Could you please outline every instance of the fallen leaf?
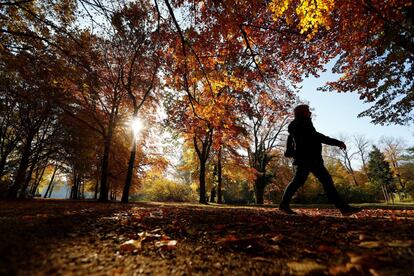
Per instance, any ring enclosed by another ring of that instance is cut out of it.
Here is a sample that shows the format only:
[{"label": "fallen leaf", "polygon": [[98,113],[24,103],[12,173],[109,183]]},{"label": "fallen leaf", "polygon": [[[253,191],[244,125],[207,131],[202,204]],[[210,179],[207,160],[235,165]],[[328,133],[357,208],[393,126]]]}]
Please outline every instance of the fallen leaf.
[{"label": "fallen leaf", "polygon": [[358,265],[359,265],[366,270],[383,266],[385,264],[393,262],[391,261],[393,260],[386,256],[381,255],[383,254],[380,252],[375,252],[367,253],[362,255],[358,255],[354,253],[347,253],[350,258],[349,264]]},{"label": "fallen leaf", "polygon": [[270,248],[274,251],[280,251],[281,249],[279,245],[271,245]]},{"label": "fallen leaf", "polygon": [[124,242],[120,247],[120,252],[123,253],[129,253],[134,251],[135,250],[140,250],[142,247],[141,241],[139,240],[131,240]]},{"label": "fallen leaf", "polygon": [[158,211],[154,211],[149,213],[149,217],[154,218],[163,218],[163,211],[161,210],[156,210]]},{"label": "fallen leaf", "polygon": [[374,276],[380,276],[383,274],[381,274],[374,269],[372,268],[368,270],[371,275]]},{"label": "fallen leaf", "polygon": [[220,262],[217,262],[213,264],[213,268],[214,267],[218,269],[220,269],[222,266]]},{"label": "fallen leaf", "polygon": [[358,245],[361,247],[370,248],[377,248],[383,246],[383,243],[379,241],[364,241],[366,242],[362,242]]},{"label": "fallen leaf", "polygon": [[120,220],[119,223],[124,226],[128,226],[130,223],[130,221],[126,218],[124,218]]},{"label": "fallen leaf", "polygon": [[117,276],[118,275],[123,275],[124,269],[125,268],[120,267],[122,268],[115,268],[111,270],[111,275]]},{"label": "fallen leaf", "polygon": [[293,274],[300,275],[304,275],[306,274],[320,272],[326,269],[327,269],[327,267],[316,262],[311,260],[305,260],[307,261],[297,262],[288,262],[287,265],[290,269]]},{"label": "fallen leaf", "polygon": [[363,233],[359,235],[359,240],[362,241],[372,240],[373,238],[370,236]]},{"label": "fallen leaf", "polygon": [[360,275],[360,274],[364,275],[363,272],[362,267],[359,265],[348,263],[344,265],[334,266],[329,269],[329,274],[332,275],[338,276],[341,275],[341,276],[346,275]]},{"label": "fallen leaf", "polygon": [[154,234],[150,233],[143,231],[145,232],[142,232],[138,233],[139,238],[140,236],[140,241],[143,242],[144,240],[147,241],[151,241],[162,238],[160,234]]},{"label": "fallen leaf", "polygon": [[278,242],[282,240],[283,240],[284,236],[282,234],[278,234],[274,236],[270,239],[274,242]]},{"label": "fallen leaf", "polygon": [[48,218],[49,217],[48,214],[37,214],[36,217],[44,218]]},{"label": "fallen leaf", "polygon": [[414,245],[414,241],[412,240],[394,240],[389,242],[388,243],[387,241],[386,246],[393,247],[410,247]]},{"label": "fallen leaf", "polygon": [[348,271],[346,266],[344,265],[339,265],[331,267],[329,269],[329,274],[332,275],[342,275],[347,273]]},{"label": "fallen leaf", "polygon": [[216,243],[217,244],[221,244],[226,243],[230,241],[235,241],[239,239],[234,235],[230,234],[231,235],[228,235],[222,238],[219,238]]},{"label": "fallen leaf", "polygon": [[354,264],[358,264],[362,262],[366,257],[367,256],[357,255],[349,254],[350,258],[350,263]]},{"label": "fallen leaf", "polygon": [[265,262],[272,263],[272,260],[268,259],[269,258],[259,257],[255,257],[251,259],[254,261],[256,261]]},{"label": "fallen leaf", "polygon": [[336,254],[340,253],[340,250],[338,249],[327,245],[321,244],[317,249],[317,251],[323,253]]},{"label": "fallen leaf", "polygon": [[148,212],[144,211],[145,212],[133,213],[132,214],[130,217],[131,224],[135,225],[141,222],[144,218],[148,216]]},{"label": "fallen leaf", "polygon": [[172,250],[176,249],[177,243],[179,243],[175,240],[160,240],[162,241],[157,241],[155,244],[155,246],[160,248],[164,250]]},{"label": "fallen leaf", "polygon": [[166,235],[162,235],[160,238],[161,241],[168,241],[172,239],[170,237]]}]

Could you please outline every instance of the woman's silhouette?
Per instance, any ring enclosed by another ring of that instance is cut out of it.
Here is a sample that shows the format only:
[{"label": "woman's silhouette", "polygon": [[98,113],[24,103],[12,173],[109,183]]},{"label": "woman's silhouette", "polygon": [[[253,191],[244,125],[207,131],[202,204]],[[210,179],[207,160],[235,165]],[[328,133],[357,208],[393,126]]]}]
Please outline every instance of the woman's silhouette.
[{"label": "woman's silhouette", "polygon": [[341,141],[328,137],[316,131],[311,120],[311,113],[308,105],[299,105],[294,110],[295,118],[288,127],[289,137],[288,135],[287,146],[285,156],[294,158],[294,165],[296,165],[296,172],[294,178],[285,189],[279,209],[288,214],[296,214],[290,207],[290,200],[298,189],[304,185],[309,173],[313,173],[321,183],[329,199],[340,210],[343,215],[350,215],[363,210],[360,208],[352,207],[340,197],[333,183],[331,176],[324,165],[322,157],[322,143],[339,147],[346,150],[346,145]]}]

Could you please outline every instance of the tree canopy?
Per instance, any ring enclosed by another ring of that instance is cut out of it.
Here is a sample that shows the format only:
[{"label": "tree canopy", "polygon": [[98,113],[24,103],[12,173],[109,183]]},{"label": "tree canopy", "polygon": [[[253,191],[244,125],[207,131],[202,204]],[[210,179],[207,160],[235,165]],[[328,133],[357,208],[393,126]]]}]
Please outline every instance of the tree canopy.
[{"label": "tree canopy", "polygon": [[[194,153],[200,202],[205,202],[210,183],[224,188],[223,180],[241,179],[225,163],[234,164],[246,174],[250,187],[256,191],[256,200],[262,204],[264,191],[276,172],[269,173],[268,168],[280,168],[281,163],[279,150],[292,106],[299,101],[296,93],[302,80],[310,75],[318,76],[332,60],[335,64],[332,69],[340,77],[320,88],[325,91],[359,93],[361,100],[373,103],[361,116],[370,116],[374,123],[411,123],[413,119],[413,2],[408,0],[396,1],[285,0],[281,1],[148,0],[131,1],[77,0],[19,1],[4,1],[0,7],[1,144],[0,177],[9,197],[25,196],[36,191],[46,168],[58,168],[59,172],[68,174],[75,198],[86,188],[102,201],[120,194],[124,202],[128,201],[130,189],[135,189],[144,182],[145,175],[166,162],[157,141],[163,136],[156,133],[160,127],[182,142],[182,150]],[[139,116],[146,125],[138,139],[131,134],[130,122]]]}]

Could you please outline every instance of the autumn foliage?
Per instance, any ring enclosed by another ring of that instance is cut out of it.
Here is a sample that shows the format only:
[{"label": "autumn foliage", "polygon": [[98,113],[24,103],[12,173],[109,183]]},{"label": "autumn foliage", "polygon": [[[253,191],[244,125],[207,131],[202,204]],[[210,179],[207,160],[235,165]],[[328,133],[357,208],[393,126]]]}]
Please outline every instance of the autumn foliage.
[{"label": "autumn foliage", "polygon": [[[122,197],[122,202],[128,202],[130,195],[143,190],[154,191],[148,184],[170,187],[198,193],[198,201],[204,204],[214,188],[219,203],[232,191],[258,203],[265,203],[264,195],[281,189],[291,174],[291,164],[282,157],[286,123],[290,120],[292,106],[301,100],[295,96],[301,81],[310,75],[318,76],[329,62],[334,61],[333,72],[340,74],[339,79],[327,83],[321,90],[358,93],[361,99],[373,104],[360,115],[370,117],[374,123],[408,123],[413,121],[413,2],[408,0],[396,1],[285,0],[281,1],[188,1],[184,0],[124,1],[47,0],[43,1],[6,1],[0,5],[0,123],[0,188],[2,195],[12,198],[33,196],[46,186],[53,187],[54,170],[59,179],[66,179],[70,197],[76,199],[89,195],[102,201]],[[403,195],[408,194],[409,173],[401,163],[389,157]],[[364,167],[357,176],[345,159],[345,170],[353,183],[370,182]],[[130,125],[138,117],[145,126],[135,137]],[[45,172],[51,181],[48,186],[45,180]]]}]

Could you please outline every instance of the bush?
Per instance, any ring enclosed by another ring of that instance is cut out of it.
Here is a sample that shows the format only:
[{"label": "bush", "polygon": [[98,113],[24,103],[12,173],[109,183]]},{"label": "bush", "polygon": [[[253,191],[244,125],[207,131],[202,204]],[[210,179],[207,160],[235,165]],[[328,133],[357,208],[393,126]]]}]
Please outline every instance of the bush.
[{"label": "bush", "polygon": [[358,186],[352,185],[341,185],[337,187],[340,194],[344,199],[346,201],[350,203],[371,203],[380,202],[381,200],[381,195],[383,194],[378,194],[378,191],[375,189],[370,185],[365,184],[365,185]]},{"label": "bush", "polygon": [[180,183],[164,178],[156,178],[145,182],[140,192],[134,196],[135,199],[148,200],[152,201],[185,202],[192,202],[196,200],[196,196],[194,192],[190,186],[185,184]]},{"label": "bush", "polygon": [[[373,203],[382,201],[382,195],[375,186],[369,183],[364,184],[359,186],[352,185],[348,183],[334,183],[337,190],[340,195],[346,202],[351,203]],[[322,185],[317,182],[313,182],[309,181],[298,192],[294,198],[292,202],[306,204],[310,203],[317,204],[325,204],[330,202],[323,189]]]},{"label": "bush", "polygon": [[248,182],[246,181],[225,181],[224,184],[223,195],[223,199],[225,203],[230,204],[245,204],[254,203],[254,195],[253,191],[250,191],[248,186]]}]

